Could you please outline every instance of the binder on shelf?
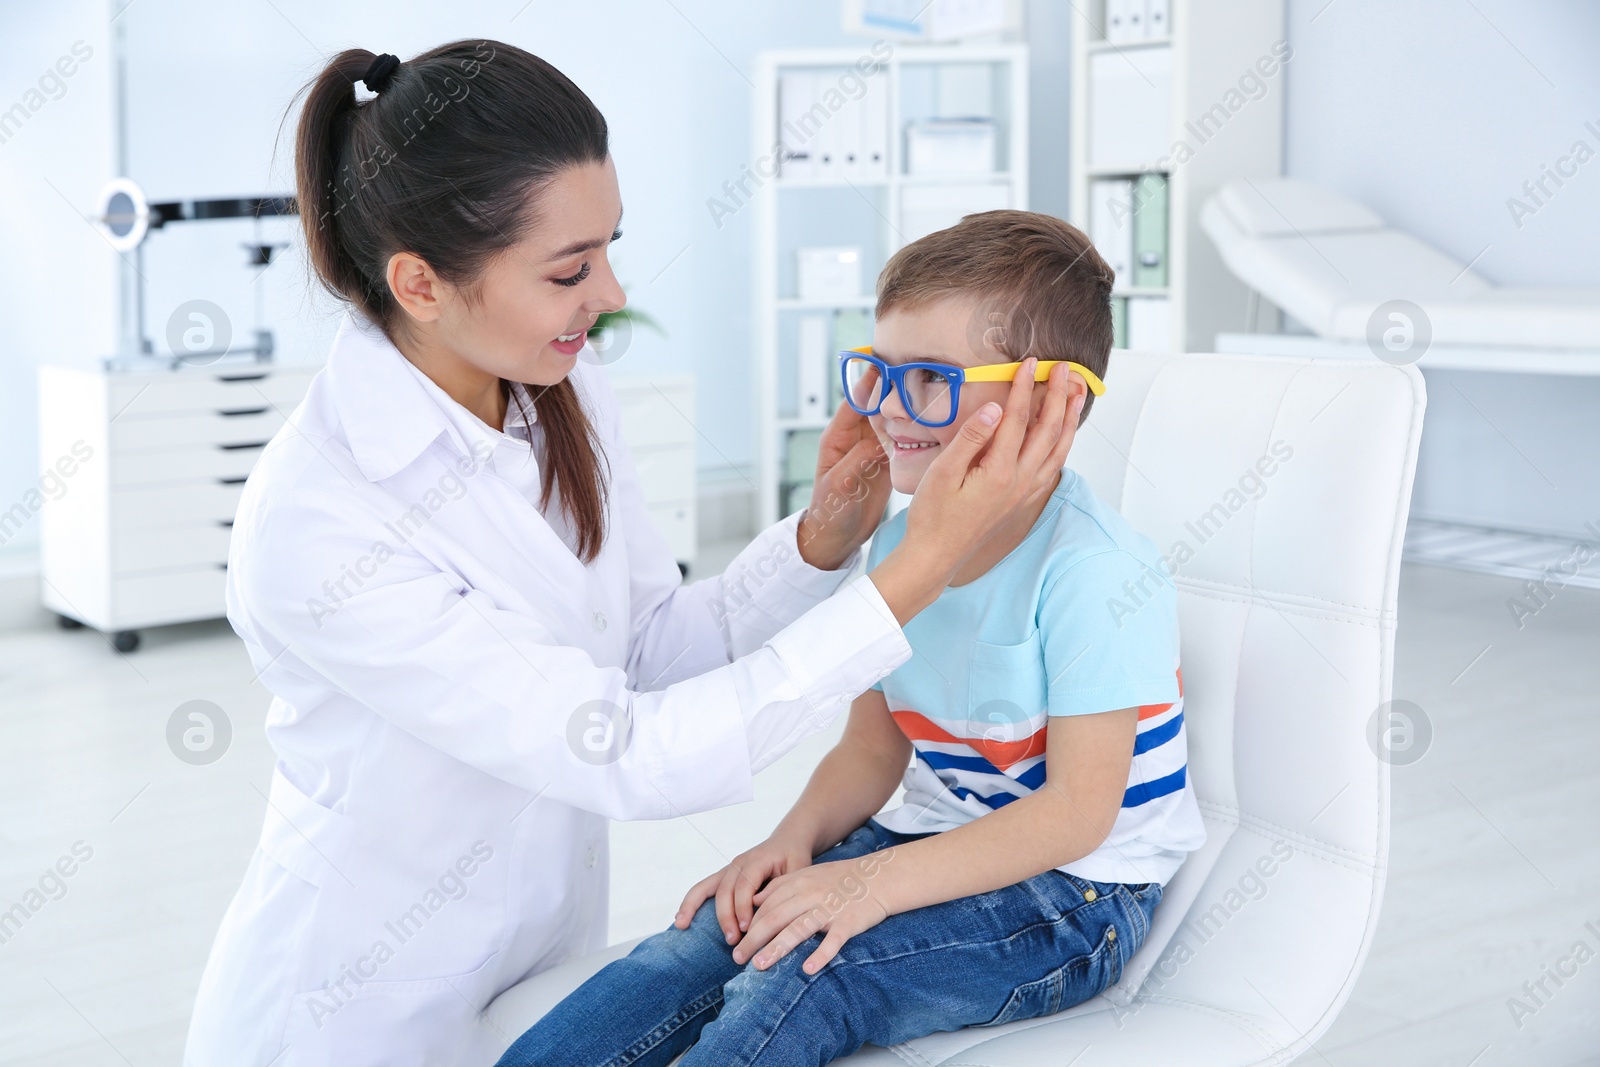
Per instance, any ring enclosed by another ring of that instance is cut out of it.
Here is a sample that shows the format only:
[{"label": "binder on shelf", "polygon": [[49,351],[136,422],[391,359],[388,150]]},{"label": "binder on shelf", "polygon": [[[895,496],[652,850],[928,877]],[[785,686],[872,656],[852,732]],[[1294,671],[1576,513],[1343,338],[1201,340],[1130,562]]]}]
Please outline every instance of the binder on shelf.
[{"label": "binder on shelf", "polygon": [[1164,287],[1168,282],[1168,183],[1165,174],[1148,173],[1137,177],[1132,186],[1133,215],[1132,222],[1132,285],[1139,287]]},{"label": "binder on shelf", "polygon": [[1167,297],[1128,297],[1127,301],[1128,347],[1136,351],[1159,352],[1169,351],[1171,347],[1171,337],[1169,303]]},{"label": "binder on shelf", "polygon": [[888,94],[888,73],[881,73],[866,79],[868,88],[861,102],[860,114],[862,125],[862,178],[881,179],[888,175],[888,147],[889,137]]},{"label": "binder on shelf", "polygon": [[800,419],[818,420],[827,418],[831,413],[826,407],[828,396],[827,370],[829,361],[830,334],[828,317],[820,314],[803,315],[799,318],[797,355],[798,371],[798,395],[797,414]]},{"label": "binder on shelf", "polygon": [[1106,0],[1105,40],[1114,43],[1140,40],[1148,36],[1146,0]]},{"label": "binder on shelf", "polygon": [[1170,35],[1170,0],[1148,0],[1146,8],[1145,27],[1145,33],[1147,38],[1162,38]]},{"label": "binder on shelf", "polygon": [[1113,348],[1120,349],[1128,349],[1128,311],[1127,307],[1128,297],[1112,297],[1111,302],[1113,325]]},{"label": "binder on shelf", "polygon": [[816,175],[815,156],[818,116],[810,110],[816,102],[816,74],[807,70],[788,70],[779,76],[779,140],[783,150],[779,170],[780,178],[808,178]]},{"label": "binder on shelf", "polygon": [[847,96],[843,105],[827,123],[834,128],[834,147],[839,178],[854,181],[860,180],[865,174],[863,139],[865,106],[864,97],[853,99]]},{"label": "binder on shelf", "polygon": [[1088,166],[1139,168],[1170,153],[1172,123],[1171,46],[1157,46],[1148,48],[1096,52],[1089,57],[1089,129]]},{"label": "binder on shelf", "polygon": [[1115,286],[1125,288],[1132,284],[1134,239],[1133,234],[1133,181],[1124,178],[1094,180],[1090,185],[1089,236],[1097,251],[1115,273]]}]

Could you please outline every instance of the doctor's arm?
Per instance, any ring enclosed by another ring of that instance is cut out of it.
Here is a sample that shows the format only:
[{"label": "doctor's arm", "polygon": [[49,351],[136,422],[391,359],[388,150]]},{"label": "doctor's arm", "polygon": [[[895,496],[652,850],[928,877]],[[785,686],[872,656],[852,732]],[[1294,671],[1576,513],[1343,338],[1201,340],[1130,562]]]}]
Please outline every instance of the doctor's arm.
[{"label": "doctor's arm", "polygon": [[654,689],[728,663],[752,651],[813,606],[837,591],[862,559],[862,543],[880,521],[888,495],[887,472],[881,452],[862,418],[842,402],[822,441],[816,499],[824,502],[783,518],[756,536],[718,575],[684,583],[667,541],[651,522],[633,457],[618,431],[607,444],[611,470],[610,492],[616,494],[630,568],[631,634],[627,665],[630,679],[640,689]]},{"label": "doctor's arm", "polygon": [[[375,513],[353,520],[351,499],[303,491],[284,495],[235,532],[237,607],[256,645],[264,682],[276,689],[297,674],[318,678],[436,749],[530,791],[617,819],[666,818],[749,799],[752,773],[832,721],[850,699],[910,656],[895,614],[869,576],[861,576],[745,654],[721,666],[646,693],[633,689],[623,669],[597,665],[583,649],[563,644],[539,616],[505,609],[404,544],[372,565],[375,532],[383,530],[383,517]],[[339,581],[357,561],[367,561],[363,580],[339,585],[349,595],[330,602],[325,583]]]}]

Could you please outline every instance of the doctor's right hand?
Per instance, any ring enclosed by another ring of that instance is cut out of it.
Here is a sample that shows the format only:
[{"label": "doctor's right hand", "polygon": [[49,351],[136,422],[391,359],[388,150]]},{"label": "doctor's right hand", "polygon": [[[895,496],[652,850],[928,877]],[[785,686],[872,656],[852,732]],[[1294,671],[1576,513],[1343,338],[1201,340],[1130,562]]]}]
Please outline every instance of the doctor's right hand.
[{"label": "doctor's right hand", "polygon": [[[1002,413],[992,401],[969,415],[954,438],[941,448],[924,473],[907,508],[907,527],[904,537],[870,575],[901,625],[937,598],[960,567],[1022,504],[1051,489],[1071,447],[1087,390],[1081,378],[1069,383],[1070,373],[1064,364],[1051,368],[1045,399],[1032,426],[1027,423],[1033,395],[1035,357],[1029,357],[1014,377]],[[986,416],[998,416],[998,423],[986,421]]]},{"label": "doctor's right hand", "polygon": [[705,900],[715,895],[718,923],[730,945],[737,943],[748,928],[755,909],[751,899],[770,879],[810,866],[813,860],[810,841],[791,841],[776,835],[734,858],[726,867],[702,880],[690,889],[675,917],[674,926],[686,930]]}]

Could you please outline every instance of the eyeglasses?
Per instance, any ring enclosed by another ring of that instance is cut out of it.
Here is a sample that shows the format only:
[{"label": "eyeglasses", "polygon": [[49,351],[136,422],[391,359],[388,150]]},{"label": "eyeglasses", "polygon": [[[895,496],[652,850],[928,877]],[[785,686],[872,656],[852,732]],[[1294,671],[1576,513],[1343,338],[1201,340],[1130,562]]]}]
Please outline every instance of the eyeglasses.
[{"label": "eyeglasses", "polygon": [[[915,422],[932,428],[951,424],[958,410],[961,385],[970,382],[1010,382],[1014,378],[1023,361],[967,367],[934,362],[920,361],[891,365],[872,353],[870,346],[839,352],[839,357],[845,396],[852,409],[865,416],[878,413],[891,388],[899,390],[902,405]],[[1105,386],[1098,376],[1081,364],[1072,361],[1039,360],[1035,368],[1034,381],[1047,381],[1051,369],[1059,362],[1081,375],[1095,396],[1104,395]],[[877,371],[876,397],[864,397],[858,402],[857,394],[868,372]]]}]

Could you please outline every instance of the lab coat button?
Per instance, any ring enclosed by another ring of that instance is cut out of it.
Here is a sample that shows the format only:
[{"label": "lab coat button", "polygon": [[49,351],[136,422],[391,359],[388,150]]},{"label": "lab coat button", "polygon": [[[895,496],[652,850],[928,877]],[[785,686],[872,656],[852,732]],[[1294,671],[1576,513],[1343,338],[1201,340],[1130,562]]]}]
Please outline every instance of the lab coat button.
[{"label": "lab coat button", "polygon": [[596,611],[593,615],[593,625],[597,631],[604,631],[606,627],[607,623],[605,616],[602,612]]},{"label": "lab coat button", "polygon": [[591,847],[586,851],[585,860],[587,866],[592,867],[597,863],[598,856],[595,848]]}]

